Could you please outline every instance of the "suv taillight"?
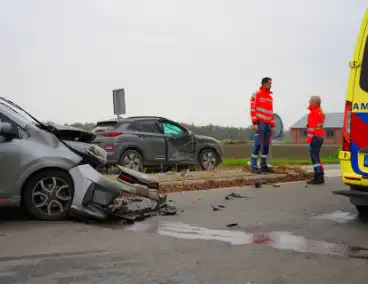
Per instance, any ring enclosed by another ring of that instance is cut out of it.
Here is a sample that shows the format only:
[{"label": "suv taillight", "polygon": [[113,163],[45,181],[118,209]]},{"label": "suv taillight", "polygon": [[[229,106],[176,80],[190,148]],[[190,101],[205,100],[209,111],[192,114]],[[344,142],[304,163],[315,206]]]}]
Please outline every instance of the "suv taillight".
[{"label": "suv taillight", "polygon": [[122,134],[121,132],[107,132],[103,133],[103,136],[106,137],[114,137],[118,136]]},{"label": "suv taillight", "polygon": [[351,120],[352,108],[352,104],[350,101],[346,101],[344,116],[343,136],[343,151],[350,151],[350,144],[351,126]]}]

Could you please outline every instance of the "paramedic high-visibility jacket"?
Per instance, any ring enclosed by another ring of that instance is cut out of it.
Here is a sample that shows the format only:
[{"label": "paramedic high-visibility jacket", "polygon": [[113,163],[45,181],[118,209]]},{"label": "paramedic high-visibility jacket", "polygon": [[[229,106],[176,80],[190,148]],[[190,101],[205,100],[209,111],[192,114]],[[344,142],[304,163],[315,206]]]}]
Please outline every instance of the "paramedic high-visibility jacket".
[{"label": "paramedic high-visibility jacket", "polygon": [[307,142],[309,145],[312,141],[313,136],[315,136],[324,137],[325,133],[324,132],[324,127],[323,129],[325,118],[325,114],[324,114],[319,106],[311,106],[308,108],[310,112],[308,116],[307,125]]},{"label": "paramedic high-visibility jacket", "polygon": [[275,125],[274,115],[273,110],[273,99],[271,95],[272,93],[271,91],[267,91],[262,87],[260,87],[259,91],[255,93],[251,96],[250,104],[251,114],[251,118],[253,125],[257,124],[257,122],[263,122],[268,124],[272,127],[276,126]]}]

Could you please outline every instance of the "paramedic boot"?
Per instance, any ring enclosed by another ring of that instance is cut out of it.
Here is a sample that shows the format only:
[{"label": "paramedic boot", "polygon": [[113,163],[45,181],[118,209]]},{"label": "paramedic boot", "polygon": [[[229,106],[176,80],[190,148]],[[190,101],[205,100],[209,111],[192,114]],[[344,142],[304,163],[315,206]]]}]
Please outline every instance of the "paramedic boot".
[{"label": "paramedic boot", "polygon": [[322,176],[321,174],[317,173],[316,173],[311,180],[307,181],[307,184],[314,185],[312,184],[318,185],[316,184],[321,184],[323,183]]},{"label": "paramedic boot", "polygon": [[268,165],[264,166],[261,167],[261,172],[266,173],[272,173],[273,172],[272,168],[268,167]]},{"label": "paramedic boot", "polygon": [[321,184],[324,184],[325,183],[324,174],[325,173],[321,173],[320,177],[321,181]]},{"label": "paramedic boot", "polygon": [[258,167],[254,168],[252,166],[251,171],[252,173],[259,174],[261,173],[261,171]]}]

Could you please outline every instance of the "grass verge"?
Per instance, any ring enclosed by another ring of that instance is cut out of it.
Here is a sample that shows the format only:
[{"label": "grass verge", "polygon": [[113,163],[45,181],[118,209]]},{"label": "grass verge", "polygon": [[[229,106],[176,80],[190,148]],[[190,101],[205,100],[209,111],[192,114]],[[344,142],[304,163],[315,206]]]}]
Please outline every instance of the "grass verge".
[{"label": "grass verge", "polygon": [[[272,159],[272,164],[273,166],[286,165],[311,165],[311,161],[308,159]],[[244,166],[248,165],[249,159],[224,159],[223,164],[225,166]],[[339,164],[340,162],[338,157],[324,157],[326,158],[322,158],[322,163],[327,164]]]}]

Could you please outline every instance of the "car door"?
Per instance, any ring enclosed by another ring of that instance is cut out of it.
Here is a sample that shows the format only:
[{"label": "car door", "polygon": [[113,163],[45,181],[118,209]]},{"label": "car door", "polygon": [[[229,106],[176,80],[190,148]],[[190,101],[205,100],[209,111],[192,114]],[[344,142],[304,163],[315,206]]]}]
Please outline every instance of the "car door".
[{"label": "car door", "polygon": [[8,199],[12,197],[16,197],[20,195],[20,191],[13,187],[16,183],[19,174],[20,166],[20,155],[21,149],[19,142],[19,129],[17,125],[6,116],[0,112],[0,129],[2,123],[6,122],[11,124],[14,132],[18,134],[18,137],[10,141],[5,138],[0,132],[0,200]]},{"label": "car door", "polygon": [[192,163],[194,159],[195,147],[195,142],[194,135],[184,128],[178,124],[174,122],[167,120],[161,120],[160,122],[161,128],[164,134],[165,138],[167,142],[167,161],[175,163]]},{"label": "car door", "polygon": [[161,131],[157,120],[151,119],[145,120],[139,120],[134,122],[129,125],[128,129],[138,137],[137,146],[142,150],[145,162],[152,163],[161,163],[165,162],[166,158],[166,143],[164,135]]}]

